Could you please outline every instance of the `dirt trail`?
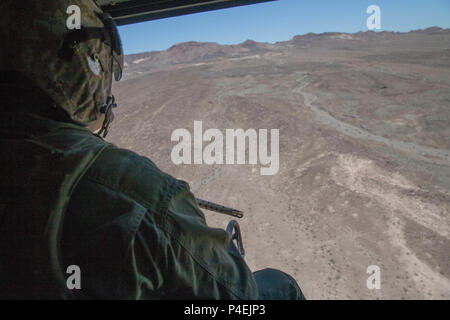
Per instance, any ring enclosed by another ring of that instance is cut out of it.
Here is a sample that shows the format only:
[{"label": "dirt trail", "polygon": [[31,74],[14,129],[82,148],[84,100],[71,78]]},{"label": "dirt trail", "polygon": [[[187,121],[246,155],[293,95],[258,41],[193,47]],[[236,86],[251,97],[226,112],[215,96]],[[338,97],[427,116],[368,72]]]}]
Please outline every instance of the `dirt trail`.
[{"label": "dirt trail", "polygon": [[[310,93],[305,91],[305,88],[312,83],[311,82],[306,74],[296,80],[300,85],[292,91],[299,94],[303,97],[304,103],[313,113],[316,118],[316,120],[336,130],[341,133],[353,137],[351,138],[370,140],[382,143],[392,148],[405,153],[416,159],[436,164],[450,166],[450,150],[432,148],[412,143],[405,142],[377,135],[355,126],[351,125],[336,118],[331,115],[326,111],[321,109],[314,105],[317,97]],[[299,72],[298,74],[303,74]]]}]

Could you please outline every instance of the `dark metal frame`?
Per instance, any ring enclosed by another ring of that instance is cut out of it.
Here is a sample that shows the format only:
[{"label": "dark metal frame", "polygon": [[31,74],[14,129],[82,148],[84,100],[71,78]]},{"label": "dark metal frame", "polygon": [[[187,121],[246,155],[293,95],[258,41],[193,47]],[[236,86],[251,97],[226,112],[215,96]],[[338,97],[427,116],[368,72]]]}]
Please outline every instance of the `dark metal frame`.
[{"label": "dark metal frame", "polygon": [[103,10],[111,14],[117,25],[123,25],[147,21],[183,15],[240,6],[273,1],[277,0],[129,0],[131,1],[118,2],[102,6]]}]

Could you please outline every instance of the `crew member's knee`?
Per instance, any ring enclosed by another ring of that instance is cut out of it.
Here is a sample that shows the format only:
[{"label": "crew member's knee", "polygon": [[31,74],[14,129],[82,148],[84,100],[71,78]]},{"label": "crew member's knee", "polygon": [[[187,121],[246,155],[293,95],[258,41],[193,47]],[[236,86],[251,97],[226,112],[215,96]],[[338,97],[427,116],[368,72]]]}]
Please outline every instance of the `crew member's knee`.
[{"label": "crew member's knee", "polygon": [[254,276],[258,286],[259,296],[259,300],[306,300],[299,286],[294,278],[287,274],[279,270],[268,268],[254,272]]}]

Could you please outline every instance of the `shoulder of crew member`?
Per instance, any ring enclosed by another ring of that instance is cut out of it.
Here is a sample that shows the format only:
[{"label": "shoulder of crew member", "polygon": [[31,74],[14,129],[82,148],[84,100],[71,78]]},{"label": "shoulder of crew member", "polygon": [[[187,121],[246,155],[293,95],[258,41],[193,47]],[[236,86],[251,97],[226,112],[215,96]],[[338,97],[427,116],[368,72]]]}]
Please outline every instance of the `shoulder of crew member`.
[{"label": "shoulder of crew member", "polygon": [[171,196],[178,193],[189,191],[189,185],[185,181],[179,180],[159,169],[153,161],[146,157],[129,150],[116,147],[115,145],[109,144],[90,168],[86,174],[86,179],[100,184],[108,188],[112,191],[122,193],[151,210],[158,210],[163,206],[167,206]]}]

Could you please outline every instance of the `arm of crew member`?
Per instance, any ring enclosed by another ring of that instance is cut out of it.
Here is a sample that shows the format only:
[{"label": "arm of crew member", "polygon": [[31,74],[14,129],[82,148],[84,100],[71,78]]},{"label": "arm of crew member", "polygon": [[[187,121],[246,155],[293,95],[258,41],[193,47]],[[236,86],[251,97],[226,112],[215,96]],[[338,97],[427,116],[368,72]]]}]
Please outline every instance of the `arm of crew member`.
[{"label": "arm of crew member", "polygon": [[203,212],[199,208],[192,193],[188,189],[174,195],[170,201],[167,212],[162,218],[147,212],[137,232],[133,246],[136,269],[141,287],[141,298],[194,299],[258,299],[258,292],[256,283],[252,273],[234,245],[229,234],[223,229],[211,228],[207,226]]}]

